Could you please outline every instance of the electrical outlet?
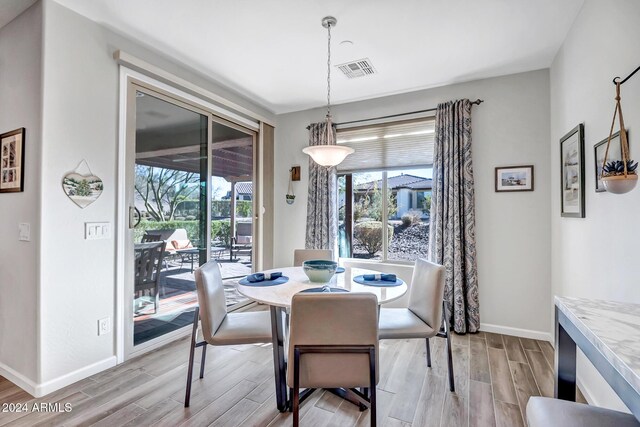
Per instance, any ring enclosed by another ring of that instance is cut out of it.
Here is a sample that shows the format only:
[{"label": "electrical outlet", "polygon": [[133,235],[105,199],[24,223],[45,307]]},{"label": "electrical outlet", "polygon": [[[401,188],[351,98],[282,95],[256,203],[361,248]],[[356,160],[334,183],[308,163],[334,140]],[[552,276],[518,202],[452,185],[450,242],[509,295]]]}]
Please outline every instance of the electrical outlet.
[{"label": "electrical outlet", "polygon": [[110,332],[111,330],[111,321],[110,317],[108,317],[98,320],[98,335],[104,335]]}]

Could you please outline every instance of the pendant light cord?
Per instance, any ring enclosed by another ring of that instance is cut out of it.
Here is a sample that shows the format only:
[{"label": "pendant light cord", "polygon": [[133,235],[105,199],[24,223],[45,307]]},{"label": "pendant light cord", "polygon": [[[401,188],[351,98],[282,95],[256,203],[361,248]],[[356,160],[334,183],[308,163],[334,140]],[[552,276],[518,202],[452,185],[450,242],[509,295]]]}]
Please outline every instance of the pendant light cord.
[{"label": "pendant light cord", "polygon": [[327,117],[331,117],[330,110],[330,93],[331,85],[330,87],[331,65],[331,23],[328,23],[327,27],[328,35],[328,48],[327,71]]}]

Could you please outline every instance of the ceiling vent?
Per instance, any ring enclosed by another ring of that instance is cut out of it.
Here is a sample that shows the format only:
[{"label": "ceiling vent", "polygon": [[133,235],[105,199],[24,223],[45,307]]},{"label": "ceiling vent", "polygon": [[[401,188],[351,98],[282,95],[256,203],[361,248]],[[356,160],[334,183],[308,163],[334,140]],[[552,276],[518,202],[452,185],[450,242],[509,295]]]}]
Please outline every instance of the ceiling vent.
[{"label": "ceiling vent", "polygon": [[362,77],[365,76],[375,74],[376,72],[369,59],[367,58],[341,64],[335,66],[342,71],[349,79]]}]

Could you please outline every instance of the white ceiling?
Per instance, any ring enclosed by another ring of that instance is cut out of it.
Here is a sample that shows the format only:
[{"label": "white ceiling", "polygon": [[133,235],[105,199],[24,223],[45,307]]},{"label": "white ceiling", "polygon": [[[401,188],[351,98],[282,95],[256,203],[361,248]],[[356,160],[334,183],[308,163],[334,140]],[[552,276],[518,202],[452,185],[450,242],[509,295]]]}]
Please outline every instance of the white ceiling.
[{"label": "white ceiling", "polygon": [[6,25],[36,2],[36,0],[0,0],[0,28]]},{"label": "white ceiling", "polygon": [[[235,90],[246,97],[276,113],[300,110],[323,105],[326,101],[326,30],[319,24],[323,16],[334,15],[339,23],[333,30],[332,61],[336,64],[368,57],[379,74],[350,80],[332,68],[332,102],[340,103],[549,67],[584,0],[396,0],[271,0],[91,0],[55,0],[60,3],[141,43],[164,53]],[[352,46],[339,44],[344,40],[354,41]]]}]

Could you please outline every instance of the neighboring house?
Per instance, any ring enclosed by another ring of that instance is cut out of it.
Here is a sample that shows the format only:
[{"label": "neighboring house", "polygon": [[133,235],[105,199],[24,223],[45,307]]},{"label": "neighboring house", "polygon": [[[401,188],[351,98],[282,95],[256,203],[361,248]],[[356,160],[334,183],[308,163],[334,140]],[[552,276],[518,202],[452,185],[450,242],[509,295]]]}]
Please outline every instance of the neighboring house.
[{"label": "neighboring house", "polygon": [[[408,174],[402,174],[397,176],[389,177],[387,184],[389,190],[395,198],[397,205],[397,210],[394,218],[399,219],[407,212],[411,210],[420,210],[427,215],[424,206],[425,197],[431,194],[432,184],[432,179],[417,176]],[[354,203],[357,203],[361,198],[375,190],[381,191],[382,180],[376,180],[354,186]]]},{"label": "neighboring house", "polygon": [[[252,182],[239,182],[235,184],[236,194],[236,200],[240,200],[251,201],[252,199]],[[231,191],[228,191],[226,195],[222,197],[222,200],[231,200]]]}]

